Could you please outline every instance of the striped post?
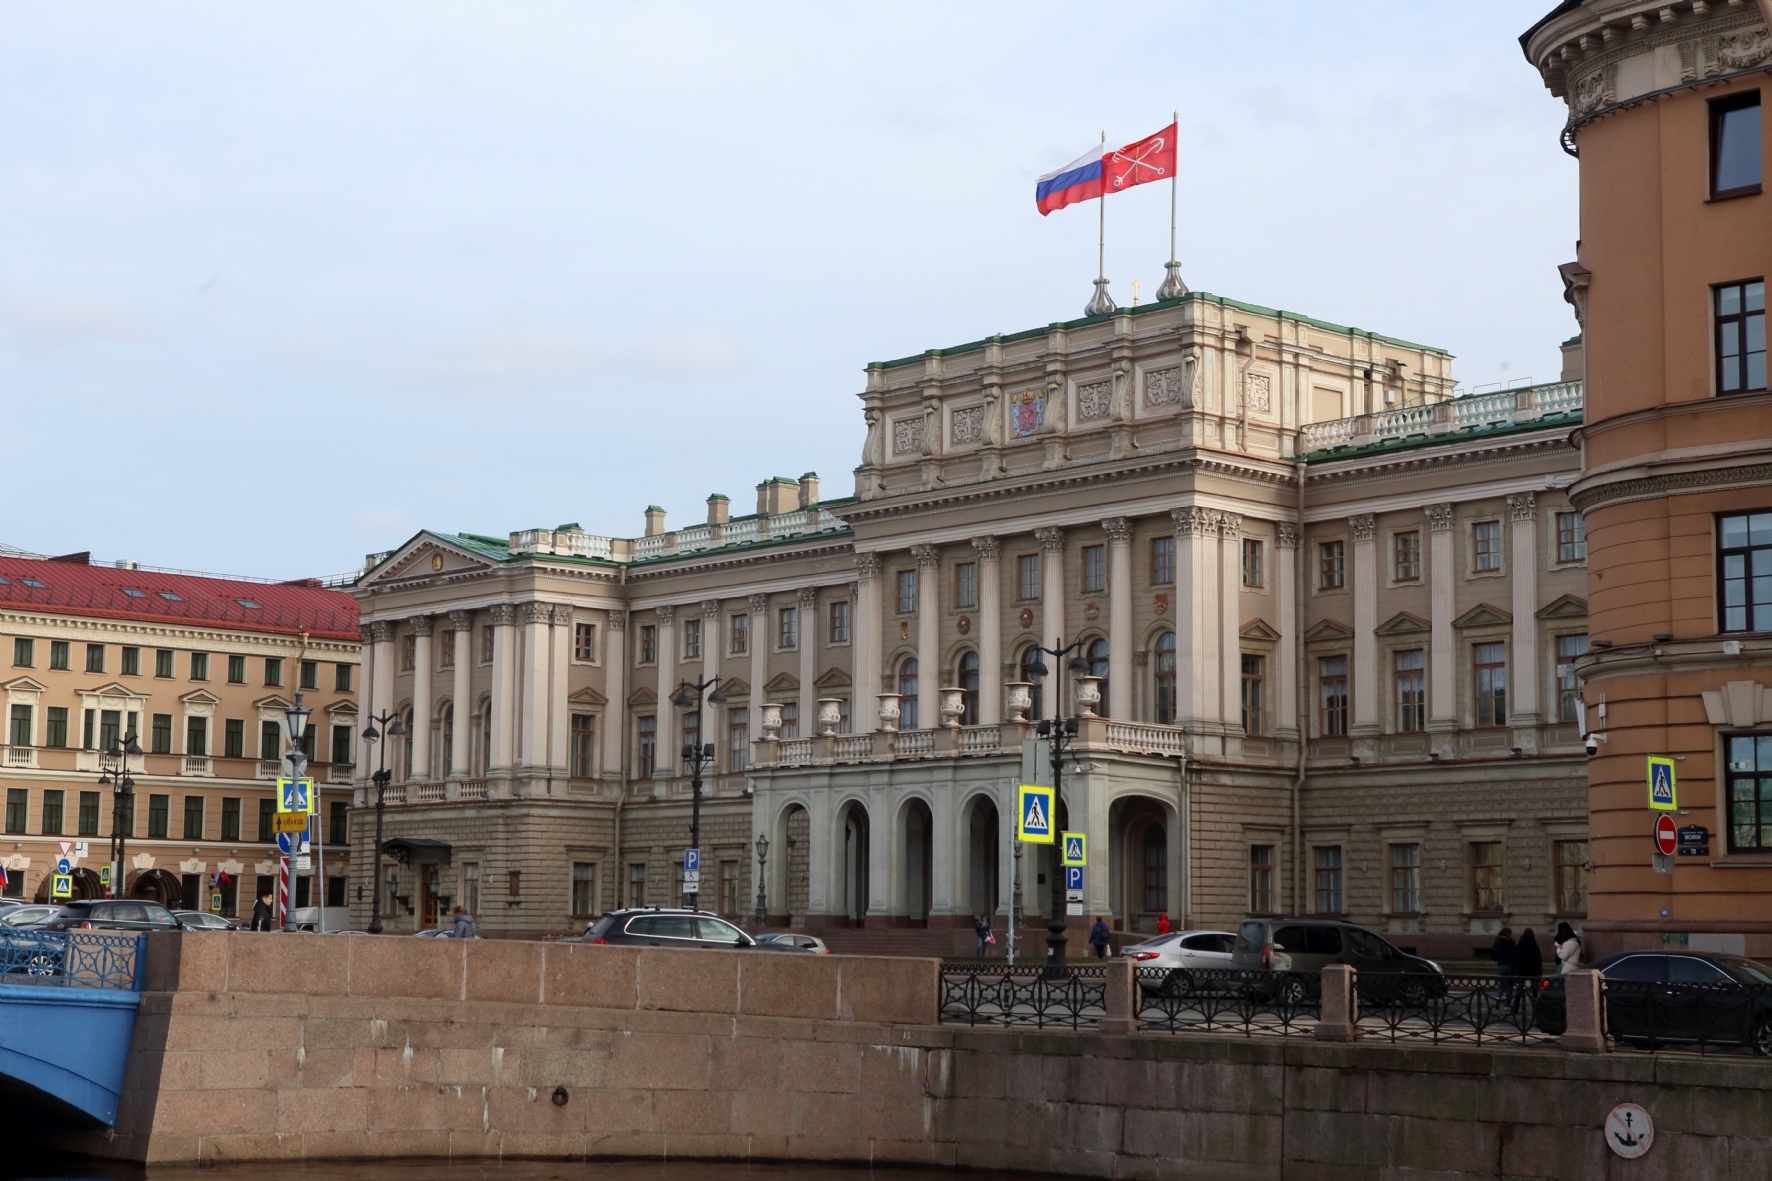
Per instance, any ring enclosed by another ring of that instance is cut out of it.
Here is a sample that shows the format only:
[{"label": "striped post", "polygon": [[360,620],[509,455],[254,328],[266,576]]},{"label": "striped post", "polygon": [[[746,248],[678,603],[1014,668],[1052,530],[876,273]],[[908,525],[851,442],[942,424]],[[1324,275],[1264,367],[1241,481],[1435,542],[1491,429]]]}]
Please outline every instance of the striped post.
[{"label": "striped post", "polygon": [[287,930],[291,924],[290,854],[281,854],[279,860],[279,926]]}]

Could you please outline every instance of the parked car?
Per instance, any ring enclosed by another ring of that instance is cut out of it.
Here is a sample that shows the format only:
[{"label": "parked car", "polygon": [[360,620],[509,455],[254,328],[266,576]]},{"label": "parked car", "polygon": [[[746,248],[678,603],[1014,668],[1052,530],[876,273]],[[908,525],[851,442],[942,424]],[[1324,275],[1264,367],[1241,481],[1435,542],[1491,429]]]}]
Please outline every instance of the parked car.
[{"label": "parked car", "polygon": [[760,935],[754,938],[758,945],[772,944],[780,944],[819,954],[830,954],[830,949],[822,940],[814,936],[793,932],[788,933],[772,933]]},{"label": "parked car", "polygon": [[1124,948],[1120,954],[1138,969],[1168,969],[1157,983],[1140,974],[1141,986],[1144,991],[1166,996],[1182,996],[1194,991],[1195,983],[1193,972],[1202,969],[1228,969],[1232,967],[1231,948],[1237,936],[1233,933],[1208,930],[1191,930],[1170,933]]},{"label": "parked car", "polygon": [[[421,938],[455,938],[453,926],[449,927],[441,927],[418,930],[414,932],[415,936]],[[483,938],[477,932],[466,938],[479,939]]]},{"label": "parked car", "polygon": [[211,912],[188,910],[172,911],[181,926],[188,930],[236,930],[236,923],[225,917]]},{"label": "parked car", "polygon": [[1311,918],[1251,918],[1242,923],[1232,948],[1232,967],[1243,970],[1285,973],[1274,987],[1276,999],[1293,1003],[1319,991],[1321,970],[1329,964],[1346,963],[1358,971],[1361,999],[1417,1004],[1446,992],[1444,973],[1436,962],[1401,951],[1372,931],[1349,922]]},{"label": "parked car", "polygon": [[21,906],[10,907],[0,912],[0,927],[23,929],[33,928],[49,920],[62,908],[58,905],[38,904],[29,904]]},{"label": "parked car", "polygon": [[648,908],[613,911],[596,920],[581,938],[582,942],[594,944],[663,947],[757,950],[808,954],[807,949],[782,943],[760,943],[728,921],[706,912],[676,908]]},{"label": "parked car", "polygon": [[83,929],[133,931],[180,930],[184,926],[166,907],[156,902],[138,899],[109,900],[94,899],[72,901],[60,907],[56,914],[41,924],[41,929],[52,930]]},{"label": "parked car", "polygon": [[[1608,983],[1605,1003],[1608,1031],[1615,1038],[1669,1043],[1718,1042],[1744,1045],[1758,1056],[1772,1056],[1772,966],[1741,956],[1693,952],[1674,953],[1630,951],[1606,956],[1590,964]],[[1544,1032],[1558,1037],[1566,1030],[1567,1018],[1563,977],[1553,976],[1544,979],[1535,1006],[1535,1025]]]}]

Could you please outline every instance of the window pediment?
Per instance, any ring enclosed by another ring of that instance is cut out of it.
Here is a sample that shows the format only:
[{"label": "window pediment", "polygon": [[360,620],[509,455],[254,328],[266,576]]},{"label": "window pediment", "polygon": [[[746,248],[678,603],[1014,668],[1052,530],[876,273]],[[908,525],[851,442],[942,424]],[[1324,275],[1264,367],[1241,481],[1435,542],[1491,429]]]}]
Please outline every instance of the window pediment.
[{"label": "window pediment", "polygon": [[767,682],[764,687],[766,692],[771,695],[798,690],[800,683],[797,677],[787,673],[782,673]]},{"label": "window pediment", "polygon": [[1408,612],[1400,612],[1374,630],[1376,634],[1382,636],[1396,636],[1413,635],[1431,632],[1431,622]]},{"label": "window pediment", "polygon": [[568,697],[569,704],[577,706],[600,707],[607,705],[607,697],[593,688],[587,687],[572,694]]},{"label": "window pediment", "polygon": [[1564,594],[1537,611],[1536,616],[1540,619],[1585,619],[1588,614],[1587,600],[1571,594]]},{"label": "window pediment", "polygon": [[1353,628],[1334,619],[1324,619],[1306,631],[1304,639],[1310,643],[1333,642],[1344,642],[1353,638]]},{"label": "window pediment", "polygon": [[1281,638],[1280,633],[1259,617],[1242,626],[1240,632],[1241,639],[1269,643],[1278,642]]},{"label": "window pediment", "polygon": [[815,680],[814,684],[816,688],[827,689],[848,688],[852,686],[852,679],[848,673],[838,668],[830,668]]},{"label": "window pediment", "polygon": [[630,693],[627,699],[627,704],[631,706],[647,706],[656,705],[657,697],[653,690],[641,687]]},{"label": "window pediment", "polygon": [[1481,603],[1453,620],[1453,626],[1460,629],[1510,625],[1513,621],[1513,615],[1509,612],[1485,603]]}]

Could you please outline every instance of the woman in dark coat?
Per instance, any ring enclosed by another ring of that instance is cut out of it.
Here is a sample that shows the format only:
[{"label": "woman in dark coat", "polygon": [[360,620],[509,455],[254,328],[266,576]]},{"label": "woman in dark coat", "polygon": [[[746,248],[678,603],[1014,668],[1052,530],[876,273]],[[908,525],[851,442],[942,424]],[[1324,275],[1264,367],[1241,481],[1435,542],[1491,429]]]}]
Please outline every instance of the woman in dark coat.
[{"label": "woman in dark coat", "polygon": [[1512,975],[1517,948],[1511,929],[1504,926],[1498,934],[1491,948],[1491,954],[1496,966],[1496,975],[1499,982],[1497,994],[1498,998],[1505,1000],[1511,995],[1512,989],[1508,978]]},{"label": "woman in dark coat", "polygon": [[1541,949],[1531,929],[1527,929],[1522,933],[1515,952],[1513,964],[1513,976],[1527,982],[1524,986],[1530,991],[1536,991],[1536,981],[1543,975],[1543,958]]}]

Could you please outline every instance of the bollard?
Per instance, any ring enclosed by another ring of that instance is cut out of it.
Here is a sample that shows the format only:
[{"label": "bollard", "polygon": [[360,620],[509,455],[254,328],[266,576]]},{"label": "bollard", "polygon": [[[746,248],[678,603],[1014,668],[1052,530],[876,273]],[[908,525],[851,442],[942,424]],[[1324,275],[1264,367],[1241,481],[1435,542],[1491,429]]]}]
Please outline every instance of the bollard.
[{"label": "bollard", "polygon": [[1561,977],[1565,999],[1565,1030],[1557,1041],[1564,1050],[1582,1053],[1606,1053],[1608,1048],[1605,1026],[1600,972],[1583,969],[1566,974]]},{"label": "bollard", "polygon": [[1324,967],[1321,974],[1321,1014],[1314,1033],[1315,1040],[1350,1042],[1362,1036],[1358,1024],[1358,1003],[1355,972],[1351,966],[1344,964],[1331,964]]},{"label": "bollard", "polygon": [[1099,1025],[1100,1032],[1110,1034],[1125,1034],[1137,1032],[1139,1025],[1137,1017],[1137,984],[1134,962],[1117,957],[1105,964],[1104,1013]]}]

